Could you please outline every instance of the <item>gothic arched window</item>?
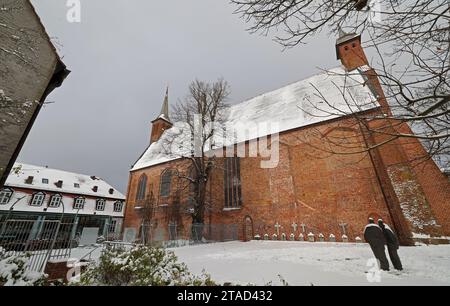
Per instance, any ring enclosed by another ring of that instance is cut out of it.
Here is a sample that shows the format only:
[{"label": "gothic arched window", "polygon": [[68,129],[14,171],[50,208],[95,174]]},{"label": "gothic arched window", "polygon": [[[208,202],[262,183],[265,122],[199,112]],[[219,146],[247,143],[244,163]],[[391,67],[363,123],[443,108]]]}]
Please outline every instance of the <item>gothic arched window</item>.
[{"label": "gothic arched window", "polygon": [[241,182],[240,171],[240,159],[237,157],[224,158],[224,182],[225,204],[225,208],[237,208],[241,206],[242,202]]},{"label": "gothic arched window", "polygon": [[136,195],[136,200],[141,200],[145,199],[146,190],[147,182],[147,176],[144,174],[142,174],[139,179],[137,192]]},{"label": "gothic arched window", "polygon": [[160,191],[160,196],[162,197],[166,197],[170,195],[171,186],[172,176],[172,171],[169,169],[163,172],[161,176]]}]

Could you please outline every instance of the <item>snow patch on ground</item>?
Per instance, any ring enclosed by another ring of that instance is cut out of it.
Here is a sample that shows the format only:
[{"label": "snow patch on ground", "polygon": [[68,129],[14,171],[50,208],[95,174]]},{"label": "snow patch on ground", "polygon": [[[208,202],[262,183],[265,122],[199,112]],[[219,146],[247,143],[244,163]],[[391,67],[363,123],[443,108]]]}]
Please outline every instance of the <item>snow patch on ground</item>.
[{"label": "snow patch on ground", "polygon": [[220,282],[263,285],[271,282],[276,285],[281,284],[278,274],[291,285],[440,285],[450,285],[450,245],[408,247],[402,247],[399,251],[405,270],[401,272],[393,270],[389,272],[381,272],[381,283],[371,283],[367,281],[366,272],[371,268],[366,265],[373,256],[369,246],[362,243],[322,243],[267,241],[253,241],[251,242],[231,242],[192,246],[172,249],[181,261],[185,262],[193,273],[199,274],[204,270],[211,275],[213,280]]}]

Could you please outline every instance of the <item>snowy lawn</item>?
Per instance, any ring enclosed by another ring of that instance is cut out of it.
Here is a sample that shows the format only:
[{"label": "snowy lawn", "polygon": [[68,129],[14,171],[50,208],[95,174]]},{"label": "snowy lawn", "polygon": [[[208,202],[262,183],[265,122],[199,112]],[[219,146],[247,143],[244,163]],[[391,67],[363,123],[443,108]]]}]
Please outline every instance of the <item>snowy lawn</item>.
[{"label": "snowy lawn", "polygon": [[367,282],[367,273],[371,268],[367,266],[367,261],[373,257],[370,247],[366,244],[339,243],[263,241],[241,242],[231,242],[182,247],[172,249],[181,261],[185,262],[193,273],[200,274],[203,269],[217,282],[230,282],[240,284],[251,284],[262,285],[271,282],[275,285],[281,284],[278,274],[291,285],[438,285],[450,285],[450,245],[431,246],[401,247],[399,253],[405,270],[399,273],[393,269],[389,272],[381,271],[381,282]]}]

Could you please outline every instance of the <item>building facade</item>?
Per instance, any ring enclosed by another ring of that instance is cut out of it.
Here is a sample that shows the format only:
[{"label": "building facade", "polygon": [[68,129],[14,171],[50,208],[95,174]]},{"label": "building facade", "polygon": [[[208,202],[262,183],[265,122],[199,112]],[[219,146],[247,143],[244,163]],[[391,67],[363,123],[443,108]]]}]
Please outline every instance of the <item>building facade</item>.
[{"label": "building facade", "polygon": [[[277,122],[278,158],[276,167],[260,167],[268,157],[258,153],[257,157],[228,157],[215,160],[217,164],[208,182],[204,232],[210,232],[212,240],[221,240],[224,236],[245,240],[256,238],[308,240],[308,235],[316,240],[356,241],[362,236],[368,217],[382,218],[397,231],[402,244],[410,245],[417,241],[447,243],[450,235],[450,187],[448,179],[430,158],[416,167],[412,162],[416,156],[426,153],[420,141],[400,139],[378,146],[386,141],[386,134],[374,134],[353,116],[333,112],[348,107],[346,95],[357,101],[360,107],[351,113],[374,115],[390,114],[390,110],[376,73],[369,66],[358,35],[343,33],[336,43],[336,52],[342,66],[229,107],[228,126],[266,122]],[[190,161],[182,154],[168,154],[162,148],[165,139],[181,130],[180,126],[170,121],[167,107],[168,99],[166,94],[161,115],[152,122],[151,143],[130,171],[124,227],[131,227],[158,240],[189,238],[192,206],[191,189],[183,178],[192,171]],[[249,132],[246,137],[223,145],[235,152],[240,144],[249,153],[254,140],[266,135],[259,130],[255,133]],[[361,153],[331,153],[343,147],[328,141],[324,150],[325,139],[353,140],[354,146]],[[381,127],[411,134],[408,125],[393,127],[382,118],[368,123],[372,128]],[[308,102],[321,106],[316,109],[308,108]],[[231,226],[237,235],[228,235]],[[276,133],[265,133],[273,138]],[[346,86],[345,93],[338,90]],[[370,151],[366,147],[376,147]]]},{"label": "building facade", "polygon": [[125,196],[118,191],[101,178],[64,171],[20,163],[16,163],[3,188],[0,192],[0,222],[6,220],[34,220],[38,223],[47,220],[61,220],[65,224],[70,224],[72,234],[72,238],[80,237],[84,227],[99,228],[98,236],[114,238],[120,234],[125,210]]},{"label": "building facade", "polygon": [[55,88],[60,86],[69,73],[64,64],[61,60],[30,0],[17,0],[13,1],[2,1],[0,13],[0,24],[5,25],[0,27],[1,46],[0,51],[0,105],[1,111],[0,116],[0,188],[2,188],[17,157],[42,107],[46,98]]}]

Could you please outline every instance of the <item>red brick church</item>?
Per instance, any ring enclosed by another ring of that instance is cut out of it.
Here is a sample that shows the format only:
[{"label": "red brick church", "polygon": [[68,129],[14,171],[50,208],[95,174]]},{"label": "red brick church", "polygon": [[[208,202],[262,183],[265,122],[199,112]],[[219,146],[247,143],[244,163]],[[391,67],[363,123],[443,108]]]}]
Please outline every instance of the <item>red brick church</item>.
[{"label": "red brick church", "polygon": [[[316,240],[333,241],[354,241],[361,236],[368,217],[382,218],[396,230],[403,244],[412,244],[416,241],[447,243],[450,236],[450,183],[431,158],[415,166],[411,161],[426,152],[420,142],[414,139],[397,139],[381,146],[387,136],[382,133],[375,134],[357,122],[354,116],[348,115],[313,116],[307,105],[308,101],[320,106],[319,97],[330,101],[328,107],[344,108],[348,106],[338,85],[347,87],[348,95],[366,105],[357,110],[364,114],[391,114],[376,73],[369,67],[359,35],[343,33],[336,43],[337,58],[341,61],[341,66],[231,106],[228,121],[232,123],[271,120],[279,122],[279,156],[277,166],[272,168],[259,167],[264,157],[227,157],[220,160],[220,167],[216,167],[208,183],[207,206],[204,230],[214,234],[216,240],[227,239],[223,229],[233,228],[237,234],[232,239],[248,240],[257,237],[264,239],[308,240],[308,234]],[[148,230],[153,238],[163,240],[188,238],[192,220],[189,212],[190,188],[180,188],[181,180],[177,174],[189,172],[190,162],[182,158],[165,156],[160,149],[160,142],[177,123],[170,120],[168,95],[166,94],[160,116],[152,121],[151,141],[149,146],[130,170],[124,226],[142,233],[143,220],[151,220]],[[330,154],[321,148],[327,138],[358,139],[361,153],[343,154]],[[370,127],[382,126],[396,131],[412,133],[407,125],[391,126],[382,119],[370,121]],[[153,205],[144,210],[144,203],[151,193],[154,197]],[[242,139],[247,148],[253,139]],[[377,147],[369,152],[363,149],[370,145]]]}]

